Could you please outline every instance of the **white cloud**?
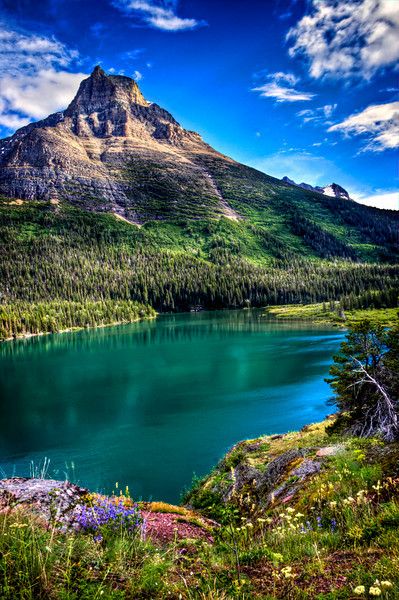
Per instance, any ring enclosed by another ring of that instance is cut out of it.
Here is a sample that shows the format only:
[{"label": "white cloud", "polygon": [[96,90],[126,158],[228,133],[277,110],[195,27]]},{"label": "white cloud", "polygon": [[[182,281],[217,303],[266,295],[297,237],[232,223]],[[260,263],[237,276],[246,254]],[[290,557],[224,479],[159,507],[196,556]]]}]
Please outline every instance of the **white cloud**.
[{"label": "white cloud", "polygon": [[293,42],[289,52],[291,56],[299,55],[305,56],[309,63],[309,73],[314,78],[327,76],[348,78],[355,75],[369,80],[379,69],[395,64],[399,58],[399,13],[397,0],[311,0],[312,11],[299,21],[288,33],[287,38]]},{"label": "white cloud", "polygon": [[14,114],[0,113],[0,125],[7,128],[11,130],[15,130],[25,126],[30,122],[30,118],[23,118],[18,116]]},{"label": "white cloud", "polygon": [[260,92],[260,96],[274,99],[277,102],[286,102],[309,101],[316,95],[308,92],[296,90],[293,86],[298,83],[298,79],[291,73],[276,72],[267,76],[268,82],[252,89],[252,91]]},{"label": "white cloud", "polygon": [[305,109],[298,112],[297,116],[302,118],[304,123],[312,122],[317,125],[324,124],[331,124],[331,121],[326,121],[326,119],[330,118],[337,106],[337,104],[324,105],[324,106],[313,109]]},{"label": "white cloud", "polygon": [[182,18],[176,15],[177,4],[177,0],[168,1],[166,0],[156,2],[152,0],[114,0],[114,5],[121,9],[128,14],[134,14],[141,18],[141,20],[151,27],[165,31],[174,32],[194,29],[205,24],[203,21],[198,21],[192,18]]},{"label": "white cloud", "polygon": [[79,73],[71,73],[63,71],[58,72],[52,69],[38,71],[35,75],[22,76],[14,77],[6,75],[0,78],[0,96],[5,102],[6,109],[9,115],[16,112],[34,119],[41,119],[56,111],[66,107],[74,96],[81,81],[86,75]]},{"label": "white cloud", "polygon": [[381,151],[387,149],[393,149],[399,147],[399,101],[395,102],[377,105],[372,105],[360,112],[350,116],[343,121],[332,126],[328,130],[329,132],[340,131],[347,135],[363,135],[367,136],[368,141],[363,151]]},{"label": "white cloud", "polygon": [[49,38],[11,29],[4,24],[0,23],[0,125],[12,130],[25,125],[33,119],[40,119],[67,106],[72,99],[80,82],[86,75],[82,73],[72,73],[64,69],[71,66],[78,57],[77,52],[70,49],[54,38]]},{"label": "white cloud", "polygon": [[383,209],[399,210],[399,190],[392,192],[385,192],[374,194],[374,195],[355,197],[353,198],[359,203]]},{"label": "white cloud", "polygon": [[133,74],[133,79],[137,82],[141,81],[143,78],[143,76],[141,72],[137,70],[135,70]]}]

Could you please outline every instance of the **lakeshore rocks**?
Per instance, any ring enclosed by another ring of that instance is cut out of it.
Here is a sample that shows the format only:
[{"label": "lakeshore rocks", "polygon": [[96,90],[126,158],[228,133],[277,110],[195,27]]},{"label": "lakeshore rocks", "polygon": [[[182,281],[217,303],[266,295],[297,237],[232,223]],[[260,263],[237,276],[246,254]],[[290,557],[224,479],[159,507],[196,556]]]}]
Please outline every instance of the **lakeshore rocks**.
[{"label": "lakeshore rocks", "polygon": [[11,478],[0,480],[0,512],[8,512],[18,509],[28,510],[48,523],[55,522],[63,529],[68,529],[76,525],[76,510],[89,491],[67,481],[48,480],[37,478]]}]

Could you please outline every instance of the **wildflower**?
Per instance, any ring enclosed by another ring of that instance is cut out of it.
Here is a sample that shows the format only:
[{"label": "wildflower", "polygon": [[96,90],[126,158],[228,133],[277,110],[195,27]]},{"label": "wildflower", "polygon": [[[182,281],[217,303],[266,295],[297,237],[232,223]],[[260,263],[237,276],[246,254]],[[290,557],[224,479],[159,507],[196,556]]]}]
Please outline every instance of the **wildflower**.
[{"label": "wildflower", "polygon": [[337,506],[337,502],[335,501],[331,501],[329,504],[329,505],[331,509],[335,509]]},{"label": "wildflower", "polygon": [[295,509],[291,507],[289,507],[285,510],[287,510],[287,513],[291,513],[295,512]]},{"label": "wildflower", "polygon": [[380,596],[381,594],[381,590],[380,588],[376,586],[373,586],[369,588],[369,594],[372,596]]},{"label": "wildflower", "polygon": [[381,587],[386,588],[392,588],[393,586],[392,582],[391,582],[387,580],[383,581],[381,581]]},{"label": "wildflower", "polygon": [[293,578],[294,576],[294,574],[292,572],[292,567],[288,566],[281,568],[281,573],[283,574],[286,579]]},{"label": "wildflower", "polygon": [[305,516],[301,513],[299,512],[297,514],[296,512],[295,518],[297,519],[302,518]]},{"label": "wildflower", "polygon": [[359,585],[354,589],[354,593],[357,595],[361,595],[365,593],[365,586],[361,585]]}]

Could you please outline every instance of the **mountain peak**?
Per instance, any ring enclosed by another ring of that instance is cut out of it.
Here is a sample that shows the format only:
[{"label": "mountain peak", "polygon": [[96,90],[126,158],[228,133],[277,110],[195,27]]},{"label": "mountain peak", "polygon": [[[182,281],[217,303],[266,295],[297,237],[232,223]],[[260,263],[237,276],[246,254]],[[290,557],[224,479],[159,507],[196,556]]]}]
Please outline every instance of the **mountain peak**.
[{"label": "mountain peak", "polygon": [[334,183],[323,187],[317,186],[316,187],[304,182],[298,184],[286,176],[285,175],[282,179],[283,182],[287,184],[302,188],[309,191],[313,191],[329,196],[342,199],[351,200],[349,194],[343,187],[338,184]]},{"label": "mountain peak", "polygon": [[131,105],[148,106],[150,103],[146,101],[137,84],[133,79],[125,76],[117,75],[107,75],[101,67],[97,65],[88,78],[82,81],[75,97],[64,113],[68,116],[79,114],[91,115],[92,113],[101,112],[113,106],[118,106],[125,109],[129,109]]},{"label": "mountain peak", "polygon": [[104,70],[99,66],[101,65],[96,65],[93,70],[91,74],[91,77],[95,77],[104,76],[106,75]]}]

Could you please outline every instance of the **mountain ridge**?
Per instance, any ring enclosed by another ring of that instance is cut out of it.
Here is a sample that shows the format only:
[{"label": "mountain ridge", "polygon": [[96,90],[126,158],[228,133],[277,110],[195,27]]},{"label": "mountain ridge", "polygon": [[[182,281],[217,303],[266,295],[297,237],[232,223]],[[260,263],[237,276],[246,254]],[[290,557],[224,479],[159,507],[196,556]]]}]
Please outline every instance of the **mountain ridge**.
[{"label": "mountain ridge", "polygon": [[[98,65],[89,77],[82,82],[75,97],[65,110],[18,130],[14,135],[0,142],[0,192],[7,196],[30,200],[66,200],[93,210],[115,212],[133,221],[142,222],[148,216],[135,201],[140,194],[140,185],[132,173],[137,170],[150,172],[154,165],[162,165],[170,180],[169,185],[176,188],[185,186],[192,196],[204,199],[208,214],[237,217],[221,196],[211,176],[195,157],[207,154],[230,160],[207,145],[197,133],[184,129],[169,112],[145,99],[135,81],[127,77],[107,75]],[[151,218],[159,216],[150,211]]]},{"label": "mountain ridge", "polygon": [[0,142],[0,232],[5,242],[0,252],[0,293],[5,301],[18,299],[43,300],[66,298],[80,301],[111,297],[146,302],[161,310],[196,306],[219,307],[329,300],[348,293],[352,287],[359,294],[367,288],[379,290],[383,285],[396,286],[396,270],[387,270],[379,276],[361,264],[399,263],[399,212],[380,210],[286,183],[223,155],[204,142],[199,135],[180,126],[171,114],[143,97],[136,82],[129,78],[105,74],[99,67],[85,80],[67,109],[17,131],[14,135]]},{"label": "mountain ridge", "polygon": [[336,183],[332,183],[323,187],[319,186],[313,186],[310,184],[303,182],[298,184],[287,176],[285,176],[280,180],[287,184],[291,185],[305,189],[309,191],[313,191],[329,196],[341,199],[352,200],[349,195],[346,189]]}]

